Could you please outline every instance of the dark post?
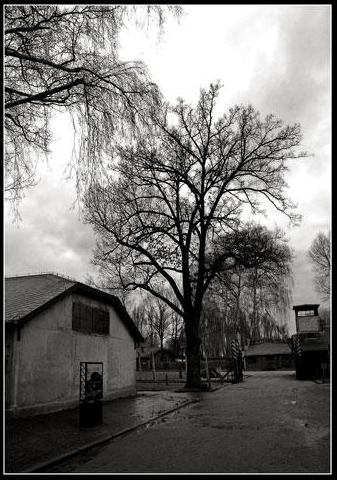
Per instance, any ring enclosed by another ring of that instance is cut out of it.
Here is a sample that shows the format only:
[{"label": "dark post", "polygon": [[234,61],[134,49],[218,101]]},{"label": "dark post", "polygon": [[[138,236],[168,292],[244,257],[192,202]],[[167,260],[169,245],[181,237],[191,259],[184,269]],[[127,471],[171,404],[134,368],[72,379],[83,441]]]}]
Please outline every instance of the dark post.
[{"label": "dark post", "polygon": [[102,411],[103,389],[103,362],[80,362],[80,394],[79,417],[80,426],[88,427],[102,422]]}]

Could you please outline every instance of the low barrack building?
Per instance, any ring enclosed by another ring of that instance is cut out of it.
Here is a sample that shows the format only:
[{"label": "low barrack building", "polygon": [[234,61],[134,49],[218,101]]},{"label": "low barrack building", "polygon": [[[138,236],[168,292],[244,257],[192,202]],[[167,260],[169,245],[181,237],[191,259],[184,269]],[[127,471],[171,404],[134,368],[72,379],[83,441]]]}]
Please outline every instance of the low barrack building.
[{"label": "low barrack building", "polygon": [[246,347],[246,351],[244,353],[246,371],[277,370],[275,369],[286,370],[294,370],[295,366],[294,359],[291,348],[287,343],[275,341],[276,342],[265,342],[257,344],[253,344]]},{"label": "low barrack building", "polygon": [[140,333],[118,298],[95,288],[54,274],[32,275],[5,278],[5,401],[6,411],[14,416],[24,416],[70,408],[78,404],[80,384],[80,364],[84,362],[98,362],[102,364],[103,374],[103,400],[136,394],[136,348],[143,339]]},{"label": "low barrack building", "polygon": [[161,349],[160,347],[140,346],[137,350],[137,369],[148,370],[153,369],[153,362],[155,369],[161,370],[172,369],[177,369],[178,365],[176,362],[176,355],[170,350],[166,348]]}]

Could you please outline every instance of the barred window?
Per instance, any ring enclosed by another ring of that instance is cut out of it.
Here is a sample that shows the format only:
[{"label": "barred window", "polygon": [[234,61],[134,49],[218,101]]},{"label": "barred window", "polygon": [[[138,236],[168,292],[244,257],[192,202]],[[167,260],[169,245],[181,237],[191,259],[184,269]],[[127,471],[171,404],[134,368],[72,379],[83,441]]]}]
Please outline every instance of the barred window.
[{"label": "barred window", "polygon": [[109,313],[110,312],[79,303],[73,303],[72,328],[73,330],[89,334],[109,335]]},{"label": "barred window", "polygon": [[314,310],[307,310],[305,311],[298,311],[297,317],[298,316],[315,316],[315,314]]}]

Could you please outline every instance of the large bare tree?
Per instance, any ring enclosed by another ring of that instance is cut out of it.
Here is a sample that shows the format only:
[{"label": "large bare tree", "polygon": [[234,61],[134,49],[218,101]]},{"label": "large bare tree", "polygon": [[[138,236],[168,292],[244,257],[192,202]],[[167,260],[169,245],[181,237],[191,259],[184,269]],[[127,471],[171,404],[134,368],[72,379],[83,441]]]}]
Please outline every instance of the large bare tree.
[{"label": "large bare tree", "polygon": [[[215,106],[220,86],[216,84],[202,91],[195,109],[182,100],[171,110],[158,112],[154,118],[155,128],[149,135],[140,135],[137,142],[121,145],[118,151],[119,165],[89,190],[85,198],[86,218],[93,226],[99,238],[95,259],[102,272],[115,269],[114,281],[127,289],[142,288],[164,301],[183,318],[186,336],[187,370],[187,387],[200,386],[200,320],[204,295],[223,262],[251,265],[252,257],[256,262],[263,254],[263,250],[251,252],[249,234],[241,234],[240,213],[244,204],[256,213],[260,211],[259,199],[263,198],[294,222],[298,220],[293,210],[294,206],[284,193],[287,160],[295,159],[306,154],[294,151],[301,139],[299,125],[285,126],[271,114],[263,120],[252,107],[237,106],[215,119]],[[173,302],[158,290],[159,279],[165,282],[178,302]],[[217,250],[214,246],[225,232],[231,232],[226,249]]]},{"label": "large bare tree", "polygon": [[321,294],[324,300],[328,300],[330,297],[330,270],[331,266],[330,249],[330,234],[331,233],[327,234],[320,232],[316,237],[312,243],[308,252],[309,259],[313,265],[314,270],[315,274],[315,287],[317,292]]},{"label": "large bare tree", "polygon": [[135,126],[137,119],[146,119],[144,112],[149,104],[154,104],[159,93],[155,85],[151,83],[145,64],[138,61],[122,61],[118,55],[120,29],[133,18],[140,23],[149,20],[157,23],[161,29],[167,10],[179,16],[181,7],[153,5],[65,5],[5,5],[5,143],[6,149],[5,162],[6,192],[9,199],[18,199],[24,188],[34,183],[38,155],[47,155],[52,133],[49,121],[54,114],[67,111],[71,114],[76,131],[79,135],[74,164],[78,170],[77,185],[86,184],[98,170],[105,152],[109,150],[112,137],[123,127]]}]

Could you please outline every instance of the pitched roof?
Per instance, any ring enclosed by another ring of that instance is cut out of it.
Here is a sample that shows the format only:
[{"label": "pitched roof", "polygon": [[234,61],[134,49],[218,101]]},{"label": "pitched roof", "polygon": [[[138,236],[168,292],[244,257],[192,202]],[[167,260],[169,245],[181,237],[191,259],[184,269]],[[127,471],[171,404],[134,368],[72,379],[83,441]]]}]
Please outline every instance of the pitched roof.
[{"label": "pitched roof", "polygon": [[9,277],[5,278],[5,321],[8,322],[21,319],[32,312],[56,297],[77,283],[53,274],[41,274],[39,275],[32,275],[16,277]]},{"label": "pitched roof", "polygon": [[72,292],[78,292],[93,297],[99,298],[104,301],[113,305],[124,323],[137,342],[143,342],[143,338],[138,329],[117,297],[79,282],[54,274],[39,274],[25,276],[9,277],[5,278],[5,323],[12,323],[24,322],[62,297]]},{"label": "pitched roof", "polygon": [[263,342],[265,343],[250,345],[245,353],[245,356],[272,355],[289,354],[293,353],[289,345],[283,342]]},{"label": "pitched roof", "polygon": [[310,310],[312,309],[317,308],[321,305],[319,304],[303,304],[301,305],[295,305],[293,306],[293,310],[297,311],[306,310]]}]

